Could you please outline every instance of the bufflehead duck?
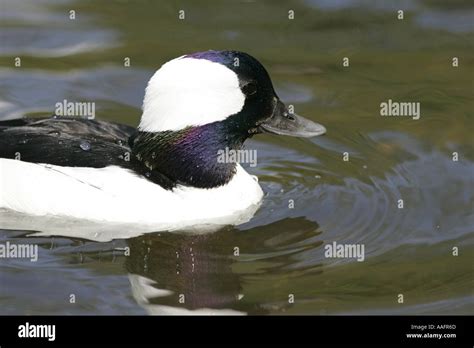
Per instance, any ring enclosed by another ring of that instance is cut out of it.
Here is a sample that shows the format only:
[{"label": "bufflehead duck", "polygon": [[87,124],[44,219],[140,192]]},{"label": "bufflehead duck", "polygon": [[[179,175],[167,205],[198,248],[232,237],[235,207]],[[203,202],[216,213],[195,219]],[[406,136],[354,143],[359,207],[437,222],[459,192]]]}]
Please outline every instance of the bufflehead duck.
[{"label": "bufflehead duck", "polygon": [[325,132],[325,127],[290,112],[277,96],[267,71],[256,59],[246,53],[235,51],[207,51],[182,56],[165,63],[149,80],[143,103],[143,111],[138,128],[104,121],[55,117],[47,119],[21,119],[0,122],[0,207],[32,215],[69,217],[104,222],[151,224],[155,230],[169,230],[217,224],[237,224],[248,220],[258,208],[264,194],[254,177],[250,175],[237,163],[222,163],[217,160],[219,149],[240,149],[247,138],[262,132],[303,137],[317,136]]}]

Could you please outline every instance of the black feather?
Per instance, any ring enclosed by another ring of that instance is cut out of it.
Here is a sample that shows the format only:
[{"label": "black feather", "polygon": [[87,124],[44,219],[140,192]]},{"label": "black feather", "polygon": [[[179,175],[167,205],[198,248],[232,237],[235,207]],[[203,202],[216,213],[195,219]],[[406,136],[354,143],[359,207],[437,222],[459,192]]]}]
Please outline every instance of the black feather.
[{"label": "black feather", "polygon": [[4,121],[0,121],[0,158],[17,159],[22,161],[55,165],[60,166],[101,168],[114,165],[129,169],[163,187],[169,189],[176,185],[174,181],[156,172],[152,175],[148,175],[142,164],[134,159],[129,143],[129,138],[137,131],[133,127],[109,122],[74,118],[50,118],[48,119],[23,119]]}]

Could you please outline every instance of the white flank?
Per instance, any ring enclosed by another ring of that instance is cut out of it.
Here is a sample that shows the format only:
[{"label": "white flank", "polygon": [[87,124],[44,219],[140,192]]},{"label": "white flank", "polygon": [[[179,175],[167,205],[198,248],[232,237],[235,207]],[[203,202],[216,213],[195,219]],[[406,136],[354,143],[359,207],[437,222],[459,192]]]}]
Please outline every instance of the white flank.
[{"label": "white flank", "polygon": [[201,225],[237,224],[249,219],[257,209],[263,196],[263,192],[257,182],[238,164],[237,172],[227,185],[211,189],[201,189],[179,186],[170,192],[128,170],[114,166],[98,169],[94,168],[64,167],[31,163],[7,159],[0,159],[0,208],[10,209],[19,212],[39,216],[58,216],[114,223],[131,223],[152,226],[155,231],[191,228]]},{"label": "white flank", "polygon": [[146,89],[143,105],[143,112],[139,128],[143,131],[156,132],[170,130],[179,130],[189,126],[197,126],[223,120],[229,116],[239,112],[244,105],[245,97],[239,87],[239,81],[237,75],[231,70],[220,64],[203,59],[186,58],[180,57],[165,63],[151,78]]}]

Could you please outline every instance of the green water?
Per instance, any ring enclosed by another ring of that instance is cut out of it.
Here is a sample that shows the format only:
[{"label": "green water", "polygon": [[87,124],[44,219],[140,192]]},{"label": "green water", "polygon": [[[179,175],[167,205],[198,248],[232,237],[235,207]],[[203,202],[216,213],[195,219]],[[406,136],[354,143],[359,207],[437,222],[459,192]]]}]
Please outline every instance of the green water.
[{"label": "green water", "polygon": [[[0,0],[0,119],[52,115],[55,103],[66,100],[95,101],[97,118],[137,125],[146,82],[165,61],[187,53],[212,49],[244,50],[259,59],[267,69],[282,100],[295,106],[295,111],[326,126],[328,135],[310,140],[262,135],[248,141],[247,148],[258,150],[258,166],[247,170],[257,175],[266,195],[262,206],[250,222],[204,235],[153,233],[102,243],[83,238],[79,222],[52,236],[32,237],[30,231],[0,230],[1,242],[37,243],[41,249],[38,263],[8,258],[0,261],[0,314],[160,314],[165,309],[223,309],[252,314],[468,314],[474,313],[473,281],[474,183],[474,83],[474,5],[469,1],[416,1],[399,3],[380,1],[190,1],[168,2],[138,1],[29,1]],[[380,116],[380,103],[389,101],[420,102],[421,118]],[[365,258],[361,263],[351,258],[326,258],[323,247],[334,242],[365,245]],[[14,57],[21,57],[21,67],[14,67]],[[398,9],[404,9],[404,20],[397,19]],[[178,11],[185,10],[185,20],[178,20]],[[76,304],[69,303],[70,293],[76,294]],[[171,294],[156,293],[156,289],[171,290]],[[69,11],[74,9],[76,20],[69,19]],[[343,67],[343,57],[349,57],[349,66]],[[122,248],[130,248],[130,256],[124,256]],[[458,57],[458,67],[452,67],[453,57]],[[294,10],[294,20],[288,18],[288,10]],[[398,200],[403,198],[404,208],[398,209]],[[349,153],[349,161],[343,161],[343,152]],[[179,294],[185,295],[185,304],[179,302]],[[0,219],[7,219],[10,213],[2,212]],[[131,66],[123,66],[128,56]]]}]

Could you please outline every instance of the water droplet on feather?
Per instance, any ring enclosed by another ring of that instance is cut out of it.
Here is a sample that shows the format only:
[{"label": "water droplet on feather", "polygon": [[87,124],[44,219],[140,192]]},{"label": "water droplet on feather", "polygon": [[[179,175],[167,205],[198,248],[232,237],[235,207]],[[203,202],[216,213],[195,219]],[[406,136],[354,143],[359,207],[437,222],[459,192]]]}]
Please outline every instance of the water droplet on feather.
[{"label": "water droplet on feather", "polygon": [[85,151],[89,151],[91,148],[91,144],[89,142],[85,141],[84,141],[80,143],[80,148]]}]

